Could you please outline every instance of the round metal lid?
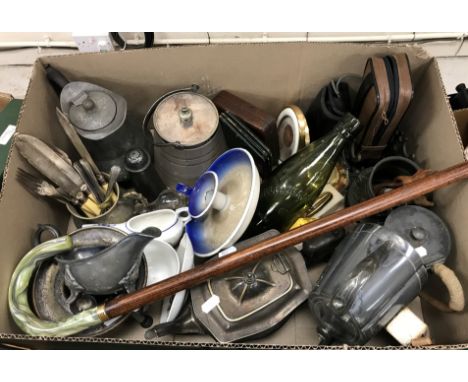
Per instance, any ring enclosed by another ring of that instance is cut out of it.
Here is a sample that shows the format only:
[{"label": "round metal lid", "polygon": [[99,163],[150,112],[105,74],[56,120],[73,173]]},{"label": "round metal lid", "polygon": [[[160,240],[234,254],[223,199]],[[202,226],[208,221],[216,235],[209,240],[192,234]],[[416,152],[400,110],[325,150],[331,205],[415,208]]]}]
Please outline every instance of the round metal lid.
[{"label": "round metal lid", "polygon": [[162,100],[155,110],[153,116],[153,120],[154,128],[161,138],[167,142],[172,143],[178,142],[183,145],[190,146],[198,145],[208,140],[217,131],[219,117],[218,112],[214,104],[209,99],[202,95],[191,92],[181,92],[169,96]]},{"label": "round metal lid", "polygon": [[423,207],[412,205],[400,207],[392,211],[385,220],[385,227],[396,233],[410,243],[414,248],[423,247],[424,249],[422,259],[425,265],[429,266],[437,262],[444,262],[451,250],[451,237],[450,232],[446,224],[433,212]]},{"label": "round metal lid", "polygon": [[101,129],[109,125],[115,118],[117,111],[117,105],[113,98],[107,93],[100,91],[90,91],[83,93],[82,99],[79,104],[75,103],[70,105],[69,114],[70,121],[77,127],[83,130],[89,131],[93,131]]},{"label": "round metal lid", "polygon": [[[120,128],[125,121],[127,112],[127,103],[125,99],[118,94],[100,86],[86,82],[76,81],[67,84],[63,89],[60,95],[60,103],[62,111],[69,116],[71,122],[77,130],[78,134],[84,138],[97,141],[105,138],[112,134]],[[71,109],[75,109],[73,117],[71,114]],[[90,110],[85,112],[86,108]]]}]

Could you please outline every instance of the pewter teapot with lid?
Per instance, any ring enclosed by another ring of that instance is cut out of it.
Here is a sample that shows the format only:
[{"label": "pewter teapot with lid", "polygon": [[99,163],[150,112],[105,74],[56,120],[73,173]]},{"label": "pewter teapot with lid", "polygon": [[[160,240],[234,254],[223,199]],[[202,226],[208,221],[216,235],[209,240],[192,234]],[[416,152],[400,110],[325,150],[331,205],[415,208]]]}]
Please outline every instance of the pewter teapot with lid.
[{"label": "pewter teapot with lid", "polygon": [[101,171],[108,173],[113,165],[117,165],[123,169],[118,180],[126,180],[127,172],[124,167],[125,153],[132,148],[144,144],[144,138],[138,126],[132,126],[133,118],[128,118],[127,113],[128,108],[126,99],[113,91],[89,82],[79,81],[69,81],[56,69],[50,66],[46,68],[48,79],[55,88],[60,97],[60,108],[68,117]]}]

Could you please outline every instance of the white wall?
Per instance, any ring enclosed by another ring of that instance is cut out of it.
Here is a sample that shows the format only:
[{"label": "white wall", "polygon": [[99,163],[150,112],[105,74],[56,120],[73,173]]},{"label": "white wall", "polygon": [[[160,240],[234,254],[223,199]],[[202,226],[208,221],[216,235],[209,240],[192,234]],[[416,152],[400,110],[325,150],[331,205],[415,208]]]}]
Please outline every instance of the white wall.
[{"label": "white wall", "polygon": [[[370,41],[393,42],[406,42],[419,41],[435,56],[443,56],[468,55],[468,43],[463,40],[468,37],[468,33],[439,33],[427,32],[423,33],[415,32],[376,32],[344,33],[290,32],[243,32],[239,33],[233,32],[155,32],[155,44],[165,44],[221,43],[246,42],[304,41]],[[36,32],[18,33],[0,32],[0,47],[23,45],[31,47],[39,46],[46,47],[54,47],[75,46],[71,32]],[[124,33],[125,37],[130,40],[141,37],[141,33]],[[440,41],[433,41],[436,37]],[[95,32],[99,34],[103,32]]]}]

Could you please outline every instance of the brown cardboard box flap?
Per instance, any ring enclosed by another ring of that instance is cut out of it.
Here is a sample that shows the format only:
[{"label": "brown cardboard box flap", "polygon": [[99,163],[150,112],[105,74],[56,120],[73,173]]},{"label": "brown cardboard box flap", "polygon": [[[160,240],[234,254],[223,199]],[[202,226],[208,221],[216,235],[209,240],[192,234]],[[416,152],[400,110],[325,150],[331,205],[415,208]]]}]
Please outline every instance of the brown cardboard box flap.
[{"label": "brown cardboard box flap", "polygon": [[468,144],[468,109],[462,109],[454,111],[454,115],[458,126],[461,138],[464,146],[466,147]]}]

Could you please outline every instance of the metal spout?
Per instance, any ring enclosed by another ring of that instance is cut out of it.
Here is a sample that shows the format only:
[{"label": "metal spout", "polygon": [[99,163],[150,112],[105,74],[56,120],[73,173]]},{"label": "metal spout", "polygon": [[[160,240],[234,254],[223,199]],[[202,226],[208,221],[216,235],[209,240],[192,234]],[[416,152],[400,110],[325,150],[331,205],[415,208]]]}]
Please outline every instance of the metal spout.
[{"label": "metal spout", "polygon": [[125,237],[115,244],[102,250],[98,248],[78,248],[64,255],[57,256],[57,260],[65,267],[65,282],[72,292],[84,291],[89,294],[93,294],[102,295],[112,293],[123,289],[132,290],[139,274],[139,269],[143,254],[143,250],[149,242],[161,235],[161,231],[157,228],[151,227],[146,229],[141,233],[135,233]]}]

